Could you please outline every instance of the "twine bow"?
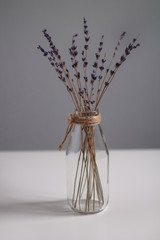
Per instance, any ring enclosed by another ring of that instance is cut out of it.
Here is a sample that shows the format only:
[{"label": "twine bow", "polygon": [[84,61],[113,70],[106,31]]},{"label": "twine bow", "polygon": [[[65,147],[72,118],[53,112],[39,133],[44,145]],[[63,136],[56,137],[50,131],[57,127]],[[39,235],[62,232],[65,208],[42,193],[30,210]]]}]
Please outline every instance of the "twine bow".
[{"label": "twine bow", "polygon": [[70,116],[68,118],[68,126],[66,130],[65,136],[62,142],[59,146],[58,148],[60,152],[66,140],[73,127],[74,124],[77,124],[85,127],[88,126],[95,126],[99,124],[100,124],[101,120],[101,114],[99,113],[97,113],[93,115],[92,114],[90,115],[87,113],[85,113],[81,115],[79,114],[70,114]]}]

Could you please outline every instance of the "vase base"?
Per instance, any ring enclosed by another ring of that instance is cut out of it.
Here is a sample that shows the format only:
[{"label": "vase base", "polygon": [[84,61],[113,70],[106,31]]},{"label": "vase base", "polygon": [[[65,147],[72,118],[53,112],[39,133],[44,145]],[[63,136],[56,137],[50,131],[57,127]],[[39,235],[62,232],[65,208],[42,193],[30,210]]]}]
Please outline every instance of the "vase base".
[{"label": "vase base", "polygon": [[73,204],[72,201],[68,200],[68,202],[72,210],[78,213],[83,214],[93,214],[98,213],[104,210],[108,204],[108,201],[107,204],[105,204],[96,200],[94,201],[95,200],[90,200],[88,205],[86,201],[87,200],[81,200],[80,203],[78,201],[76,205],[75,201]]}]

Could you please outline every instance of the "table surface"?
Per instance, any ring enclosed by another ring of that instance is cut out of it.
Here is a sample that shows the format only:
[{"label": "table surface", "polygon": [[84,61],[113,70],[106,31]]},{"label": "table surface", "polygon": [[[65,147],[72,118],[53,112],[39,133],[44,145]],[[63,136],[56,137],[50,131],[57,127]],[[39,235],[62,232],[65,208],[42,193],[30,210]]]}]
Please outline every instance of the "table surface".
[{"label": "table surface", "polygon": [[108,207],[101,213],[90,215],[80,215],[73,212],[69,209],[66,199],[66,192],[65,153],[56,151],[22,152],[0,152],[0,240],[36,240],[87,239],[98,240],[96,239],[115,240],[160,240],[160,150],[151,150],[114,150],[110,151],[110,201]]}]

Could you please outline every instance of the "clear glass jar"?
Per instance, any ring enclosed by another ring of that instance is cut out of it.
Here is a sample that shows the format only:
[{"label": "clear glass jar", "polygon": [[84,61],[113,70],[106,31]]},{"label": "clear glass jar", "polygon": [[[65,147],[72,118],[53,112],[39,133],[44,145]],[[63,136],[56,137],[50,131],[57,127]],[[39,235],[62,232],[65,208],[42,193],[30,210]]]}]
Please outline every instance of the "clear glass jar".
[{"label": "clear glass jar", "polygon": [[[78,124],[74,124],[71,132],[66,152],[67,160],[66,158],[67,170],[67,196],[68,202],[70,206],[74,211],[87,214],[100,212],[107,206],[109,199],[109,154],[105,138],[100,124],[93,126],[83,126]],[[93,112],[91,113],[83,113],[86,117],[97,114],[97,112]]]}]

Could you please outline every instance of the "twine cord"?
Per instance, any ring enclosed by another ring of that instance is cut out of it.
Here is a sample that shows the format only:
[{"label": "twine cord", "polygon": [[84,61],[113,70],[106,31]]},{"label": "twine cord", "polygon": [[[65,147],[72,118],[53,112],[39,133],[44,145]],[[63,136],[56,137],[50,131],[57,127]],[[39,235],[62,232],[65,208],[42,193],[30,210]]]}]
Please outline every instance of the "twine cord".
[{"label": "twine cord", "polygon": [[80,115],[76,114],[70,114],[70,116],[68,118],[68,126],[66,130],[65,136],[62,142],[59,146],[58,148],[60,152],[66,140],[73,127],[74,124],[77,124],[85,127],[90,126],[95,126],[99,124],[100,124],[101,120],[101,115],[102,114],[98,113],[95,115],[91,115],[89,116],[88,114],[84,115],[85,114]]}]

